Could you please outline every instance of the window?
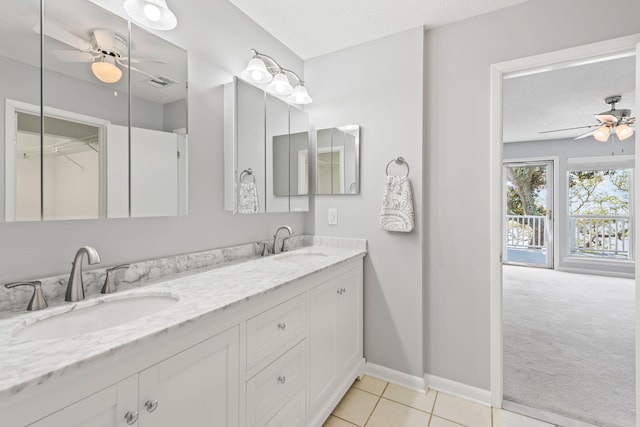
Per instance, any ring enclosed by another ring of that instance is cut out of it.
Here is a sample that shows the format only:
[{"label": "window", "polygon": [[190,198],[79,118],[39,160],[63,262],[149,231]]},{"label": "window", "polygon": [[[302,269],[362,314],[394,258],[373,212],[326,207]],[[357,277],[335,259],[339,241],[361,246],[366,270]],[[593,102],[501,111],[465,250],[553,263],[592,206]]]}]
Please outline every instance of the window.
[{"label": "window", "polygon": [[606,259],[632,259],[631,243],[632,233],[631,193],[632,169],[628,163],[624,163],[595,166],[593,164],[580,166],[569,162],[568,181],[569,246],[570,256],[583,256],[598,257]]}]

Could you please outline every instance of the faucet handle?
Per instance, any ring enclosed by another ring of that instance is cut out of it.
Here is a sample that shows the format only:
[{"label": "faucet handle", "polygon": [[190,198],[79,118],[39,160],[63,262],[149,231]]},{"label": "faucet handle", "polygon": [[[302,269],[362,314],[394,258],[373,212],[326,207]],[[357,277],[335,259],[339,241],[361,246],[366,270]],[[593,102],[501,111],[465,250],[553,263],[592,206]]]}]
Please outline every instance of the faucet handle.
[{"label": "faucet handle", "polygon": [[101,293],[104,294],[112,293],[116,291],[116,287],[115,282],[113,276],[115,271],[122,269],[128,268],[131,264],[123,264],[117,266],[111,267],[106,269],[106,276],[104,284],[101,290]]},{"label": "faucet handle", "polygon": [[5,288],[9,289],[20,286],[30,286],[34,288],[34,291],[32,296],[27,307],[27,311],[33,311],[43,309],[47,307],[47,304],[45,299],[43,293],[41,286],[42,285],[41,281],[33,281],[29,282],[25,281],[21,281],[4,284]]}]

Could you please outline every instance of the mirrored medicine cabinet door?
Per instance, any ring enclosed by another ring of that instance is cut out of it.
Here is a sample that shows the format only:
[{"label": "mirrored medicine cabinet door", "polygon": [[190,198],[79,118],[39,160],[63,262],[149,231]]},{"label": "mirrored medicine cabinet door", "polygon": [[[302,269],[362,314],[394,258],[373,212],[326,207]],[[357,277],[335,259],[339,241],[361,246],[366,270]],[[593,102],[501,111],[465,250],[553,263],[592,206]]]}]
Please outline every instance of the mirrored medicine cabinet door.
[{"label": "mirrored medicine cabinet door", "polygon": [[234,82],[225,85],[225,209],[237,213],[306,212],[309,208],[309,126],[308,115],[302,110],[238,78],[234,78]]},{"label": "mirrored medicine cabinet door", "polygon": [[87,0],[1,0],[0,5],[0,68],[5,81],[0,85],[4,109],[4,148],[1,152],[1,217],[7,221],[56,220],[178,215],[186,214],[187,124],[187,52]]},{"label": "mirrored medicine cabinet door", "polygon": [[316,134],[316,175],[317,181],[316,194],[323,195],[350,195],[359,194],[360,190],[359,169],[360,126],[352,124],[343,126],[318,130]]}]

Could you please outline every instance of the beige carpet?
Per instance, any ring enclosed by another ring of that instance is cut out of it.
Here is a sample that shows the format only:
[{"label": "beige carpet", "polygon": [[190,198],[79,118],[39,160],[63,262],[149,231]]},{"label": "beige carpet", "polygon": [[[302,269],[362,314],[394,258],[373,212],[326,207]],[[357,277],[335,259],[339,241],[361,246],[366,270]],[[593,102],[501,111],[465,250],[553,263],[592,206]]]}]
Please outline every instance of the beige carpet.
[{"label": "beige carpet", "polygon": [[504,266],[504,400],[555,413],[601,426],[630,427],[635,426],[635,371],[634,352],[635,280],[559,272],[545,269]]}]

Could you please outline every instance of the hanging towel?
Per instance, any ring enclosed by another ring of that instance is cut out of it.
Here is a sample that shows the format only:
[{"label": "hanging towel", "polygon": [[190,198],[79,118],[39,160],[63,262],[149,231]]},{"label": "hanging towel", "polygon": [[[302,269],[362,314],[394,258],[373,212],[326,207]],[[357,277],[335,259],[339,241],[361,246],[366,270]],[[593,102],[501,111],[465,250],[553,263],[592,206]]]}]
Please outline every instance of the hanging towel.
[{"label": "hanging towel", "polygon": [[380,229],[398,232],[409,232],[413,230],[414,226],[414,222],[413,199],[411,187],[408,177],[392,176],[387,176],[379,224]]},{"label": "hanging towel", "polygon": [[239,202],[238,200],[239,209],[238,207],[239,213],[245,214],[252,213],[257,213],[259,208],[258,205],[258,197],[256,184],[253,182],[249,182],[247,183],[240,183]]}]

